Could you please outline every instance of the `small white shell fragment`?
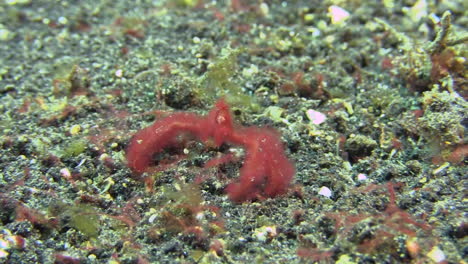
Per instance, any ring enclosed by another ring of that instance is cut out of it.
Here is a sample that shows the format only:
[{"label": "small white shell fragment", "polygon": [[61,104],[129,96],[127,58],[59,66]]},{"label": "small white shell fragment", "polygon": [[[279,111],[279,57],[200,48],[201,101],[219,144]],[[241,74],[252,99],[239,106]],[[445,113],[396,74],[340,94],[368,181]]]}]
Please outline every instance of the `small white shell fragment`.
[{"label": "small white shell fragment", "polygon": [[267,239],[275,237],[277,235],[277,231],[275,226],[263,226],[261,227],[256,229],[254,233],[254,237],[259,241],[263,242],[267,241]]},{"label": "small white shell fragment", "polygon": [[2,259],[8,257],[9,253],[6,251],[2,249],[0,249],[0,259]]},{"label": "small white shell fragment", "polygon": [[322,186],[319,191],[318,194],[323,196],[329,198],[332,196],[332,192],[328,187]]},{"label": "small white shell fragment", "polygon": [[61,176],[65,178],[66,179],[70,179],[71,177],[71,173],[69,169],[67,168],[62,168],[60,171]]},{"label": "small white shell fragment", "polygon": [[367,175],[363,173],[359,173],[357,176],[358,181],[364,181],[368,179]]},{"label": "small white shell fragment", "polygon": [[117,69],[115,73],[115,76],[119,78],[123,77],[123,70],[121,69]]},{"label": "small white shell fragment", "polygon": [[306,111],[306,114],[308,118],[313,124],[318,125],[326,121],[326,115],[320,112],[316,111],[312,109],[310,109]]},{"label": "small white shell fragment", "polygon": [[445,254],[444,253],[441,249],[436,246],[426,255],[431,259],[436,263],[439,263],[445,260],[446,258]]},{"label": "small white shell fragment", "polygon": [[334,5],[333,5],[328,8],[329,17],[330,15],[331,19],[331,23],[334,24],[339,24],[346,20],[350,15],[350,13],[344,9],[338,6]]},{"label": "small white shell fragment", "polygon": [[149,223],[153,223],[156,219],[157,218],[157,214],[153,214],[149,217],[148,221]]}]

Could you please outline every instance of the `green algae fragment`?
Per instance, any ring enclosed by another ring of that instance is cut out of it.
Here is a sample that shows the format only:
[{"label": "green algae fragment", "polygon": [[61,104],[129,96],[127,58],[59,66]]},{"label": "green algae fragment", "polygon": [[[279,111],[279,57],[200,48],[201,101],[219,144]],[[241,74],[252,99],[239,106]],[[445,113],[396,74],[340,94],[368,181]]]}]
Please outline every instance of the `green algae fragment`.
[{"label": "green algae fragment", "polygon": [[174,2],[177,7],[186,8],[192,8],[196,6],[196,5],[200,2],[196,0],[174,0]]},{"label": "green algae fragment", "polygon": [[5,3],[8,5],[23,5],[30,4],[31,2],[31,0],[5,0]]},{"label": "green algae fragment", "polygon": [[67,211],[70,215],[70,225],[74,228],[82,233],[88,237],[97,237],[99,229],[99,216],[95,209],[88,205],[77,205],[71,208]]},{"label": "green algae fragment", "polygon": [[356,262],[352,261],[351,257],[348,255],[341,255],[339,259],[338,259],[336,263],[339,264],[356,264]]},{"label": "green algae fragment", "polygon": [[83,153],[86,148],[87,144],[86,141],[79,139],[71,142],[62,152],[62,156],[65,157],[75,157],[82,153]]},{"label": "green algae fragment", "polygon": [[199,83],[198,93],[201,98],[210,102],[214,102],[219,98],[224,97],[228,103],[234,107],[244,109],[248,109],[256,113],[259,109],[259,106],[256,102],[253,96],[245,93],[240,85],[233,81],[233,79],[237,71],[237,58],[241,51],[242,50],[229,50],[222,50],[224,54],[213,63],[209,67],[208,71],[202,77]]},{"label": "green algae fragment", "polygon": [[424,115],[418,119],[418,128],[424,138],[425,137],[429,144],[435,147],[442,147],[442,148],[455,145],[464,140],[465,129],[463,123],[467,116],[466,110],[468,105],[462,98],[457,97],[446,91],[440,92],[436,88],[430,91],[424,92],[421,101],[423,105]]},{"label": "green algae fragment", "polygon": [[90,85],[90,78],[86,69],[82,68],[78,65],[78,60],[73,58],[68,58],[58,62],[54,65],[55,71],[53,83],[53,91],[54,95],[61,97],[66,96],[70,96],[74,94],[80,92],[85,93],[88,89]]},{"label": "green algae fragment", "polygon": [[46,138],[42,138],[36,137],[31,139],[31,143],[34,148],[34,151],[40,155],[46,155],[48,152],[50,148],[50,143],[48,139]]},{"label": "green algae fragment", "polygon": [[0,41],[7,41],[13,38],[14,34],[14,33],[5,27],[4,25],[0,24]]},{"label": "green algae fragment", "polygon": [[65,220],[68,225],[82,233],[84,235],[91,238],[98,236],[100,223],[99,220],[99,214],[96,209],[89,205],[85,204],[68,204],[61,201],[56,201],[51,203],[48,209],[48,214],[54,217],[59,218]]},{"label": "green algae fragment", "polygon": [[173,204],[186,204],[192,206],[199,206],[203,201],[201,190],[199,185],[194,183],[176,183],[176,190],[165,189],[165,195],[167,199],[175,201]]},{"label": "green algae fragment", "polygon": [[272,220],[273,219],[269,219],[271,218],[264,215],[260,215],[256,220],[257,220],[256,223],[257,221],[257,226],[269,226],[274,224]]},{"label": "green algae fragment", "polygon": [[345,149],[351,154],[349,155],[361,157],[370,155],[371,153],[378,145],[376,141],[369,137],[364,135],[357,135],[353,137],[351,137],[347,140],[345,144]]}]

